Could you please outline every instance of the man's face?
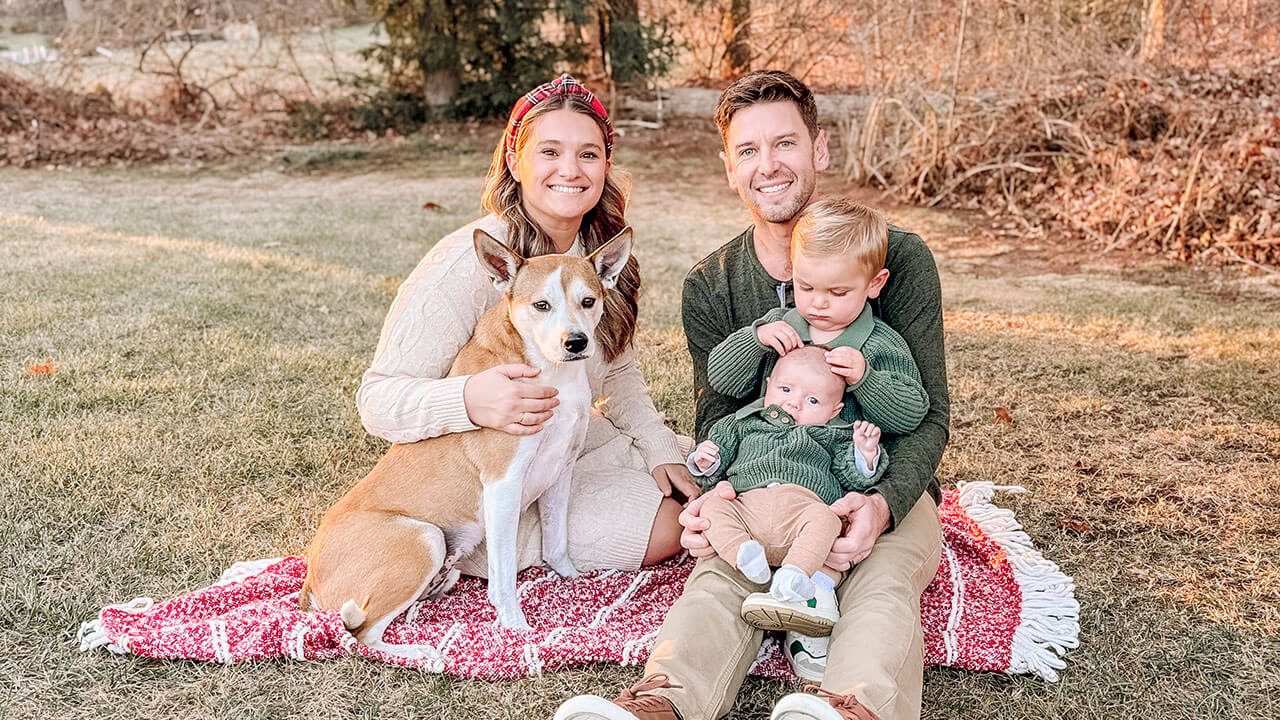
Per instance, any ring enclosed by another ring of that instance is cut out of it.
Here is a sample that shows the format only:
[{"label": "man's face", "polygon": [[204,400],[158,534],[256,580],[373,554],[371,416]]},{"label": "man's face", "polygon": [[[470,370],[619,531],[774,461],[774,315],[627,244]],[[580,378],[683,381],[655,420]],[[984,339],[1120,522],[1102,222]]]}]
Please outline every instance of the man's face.
[{"label": "man's face", "polygon": [[811,139],[796,104],[787,100],[753,105],[737,111],[730,122],[726,136],[726,149],[721,153],[730,187],[736,191],[756,219],[774,223],[789,223],[808,203],[814,192],[816,173],[826,169],[830,161],[824,133],[820,131],[816,139]]}]

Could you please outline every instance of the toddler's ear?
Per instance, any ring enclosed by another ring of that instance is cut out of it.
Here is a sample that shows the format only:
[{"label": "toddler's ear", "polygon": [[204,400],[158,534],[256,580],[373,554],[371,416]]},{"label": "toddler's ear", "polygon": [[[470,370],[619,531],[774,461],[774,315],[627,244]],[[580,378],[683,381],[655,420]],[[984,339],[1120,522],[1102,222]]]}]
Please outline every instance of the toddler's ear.
[{"label": "toddler's ear", "polygon": [[889,270],[883,267],[879,272],[874,275],[868,285],[867,297],[871,298],[877,298],[882,291],[889,277]]}]

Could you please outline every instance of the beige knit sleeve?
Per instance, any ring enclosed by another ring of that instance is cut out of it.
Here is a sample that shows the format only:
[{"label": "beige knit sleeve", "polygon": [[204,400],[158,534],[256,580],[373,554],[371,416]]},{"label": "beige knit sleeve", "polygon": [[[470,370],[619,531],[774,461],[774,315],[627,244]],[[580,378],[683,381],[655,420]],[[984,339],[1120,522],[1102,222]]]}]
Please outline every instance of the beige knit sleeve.
[{"label": "beige knit sleeve", "polygon": [[608,399],[601,408],[602,413],[621,431],[634,438],[645,459],[648,471],[664,463],[684,464],[684,456],[680,451],[675,433],[666,426],[663,416],[656,410],[640,369],[635,361],[634,348],[629,346],[608,368],[602,384],[600,396]]},{"label": "beige knit sleeve", "polygon": [[482,313],[500,297],[480,267],[472,241],[473,223],[445,237],[427,254],[401,286],[385,320],[371,367],[364,374],[356,399],[361,420],[367,432],[395,443],[407,443],[448,433],[475,429],[466,412],[462,391],[469,376],[445,377],[462,346],[469,340]]}]

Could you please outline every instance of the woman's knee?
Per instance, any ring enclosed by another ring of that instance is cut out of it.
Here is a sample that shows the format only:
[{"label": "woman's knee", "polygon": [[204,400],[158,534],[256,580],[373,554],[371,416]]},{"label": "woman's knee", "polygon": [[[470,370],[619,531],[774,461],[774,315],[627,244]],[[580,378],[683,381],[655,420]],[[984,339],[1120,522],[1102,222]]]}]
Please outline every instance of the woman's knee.
[{"label": "woman's knee", "polygon": [[662,561],[680,552],[681,548],[680,541],[681,527],[678,520],[678,516],[682,509],[679,503],[670,498],[664,498],[660,503],[655,517],[643,563],[649,565]]}]

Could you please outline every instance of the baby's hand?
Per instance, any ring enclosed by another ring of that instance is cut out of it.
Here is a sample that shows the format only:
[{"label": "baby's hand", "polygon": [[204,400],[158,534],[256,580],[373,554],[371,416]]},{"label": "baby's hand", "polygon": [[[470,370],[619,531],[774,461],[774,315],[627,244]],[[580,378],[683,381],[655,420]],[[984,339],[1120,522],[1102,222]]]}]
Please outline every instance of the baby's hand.
[{"label": "baby's hand", "polygon": [[761,343],[775,350],[779,355],[783,355],[802,346],[803,342],[795,329],[784,321],[777,321],[765,324],[757,328],[757,335]]},{"label": "baby's hand", "polygon": [[716,444],[709,440],[707,440],[698,445],[693,454],[693,462],[701,471],[705,472],[714,465],[719,456],[719,450]]},{"label": "baby's hand", "polygon": [[827,352],[825,358],[834,373],[845,378],[847,384],[855,384],[862,380],[867,367],[865,356],[857,349],[846,346],[841,346]]},{"label": "baby's hand", "polygon": [[863,457],[868,467],[874,468],[878,453],[878,448],[881,437],[881,429],[871,422],[859,420],[853,424],[853,439],[856,449]]}]

